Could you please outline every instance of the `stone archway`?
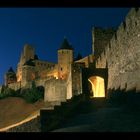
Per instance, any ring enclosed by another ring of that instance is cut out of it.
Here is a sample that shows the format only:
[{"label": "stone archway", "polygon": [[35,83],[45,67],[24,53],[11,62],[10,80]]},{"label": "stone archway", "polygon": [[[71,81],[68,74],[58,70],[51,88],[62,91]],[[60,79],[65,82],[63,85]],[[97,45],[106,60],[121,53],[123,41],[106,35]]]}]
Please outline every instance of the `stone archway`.
[{"label": "stone archway", "polygon": [[105,97],[105,83],[103,78],[98,76],[92,76],[88,78],[88,80],[91,84],[92,86],[92,90],[93,96],[90,97]]}]

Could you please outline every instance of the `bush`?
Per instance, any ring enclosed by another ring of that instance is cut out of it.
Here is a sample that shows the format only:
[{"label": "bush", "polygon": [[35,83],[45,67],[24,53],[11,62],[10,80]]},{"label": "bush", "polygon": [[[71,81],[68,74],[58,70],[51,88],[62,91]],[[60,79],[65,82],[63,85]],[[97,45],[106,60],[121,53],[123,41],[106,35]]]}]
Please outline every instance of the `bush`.
[{"label": "bush", "polygon": [[42,92],[36,87],[35,82],[32,82],[32,88],[27,90],[26,91],[26,92],[22,94],[22,97],[29,103],[34,103],[40,99],[43,99],[44,97],[44,92]]},{"label": "bush", "polygon": [[20,89],[16,91],[7,87],[8,86],[3,86],[0,94],[0,99],[3,99],[9,97],[20,97],[26,100],[26,102],[30,103],[34,103],[39,100],[44,98],[44,92],[43,88],[37,88],[34,81],[33,83],[32,81],[32,88],[30,89],[26,89],[22,90]]},{"label": "bush", "polygon": [[18,95],[18,93],[14,90],[10,88],[9,88],[6,86],[2,86],[2,89],[0,95],[0,99],[3,99],[9,97],[17,97]]},{"label": "bush", "polygon": [[42,98],[42,94],[40,93],[38,93],[40,92],[34,89],[29,89],[27,93],[23,94],[22,97],[29,103],[34,103],[40,99]]}]

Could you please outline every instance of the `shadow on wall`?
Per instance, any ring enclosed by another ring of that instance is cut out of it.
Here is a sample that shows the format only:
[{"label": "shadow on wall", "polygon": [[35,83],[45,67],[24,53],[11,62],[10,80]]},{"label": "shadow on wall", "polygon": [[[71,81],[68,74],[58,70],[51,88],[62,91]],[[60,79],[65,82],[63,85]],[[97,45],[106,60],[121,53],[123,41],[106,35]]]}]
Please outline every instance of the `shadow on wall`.
[{"label": "shadow on wall", "polygon": [[134,111],[140,111],[140,91],[139,94],[137,91],[136,93],[136,88],[132,89],[133,90],[126,91],[125,89],[121,90],[119,87],[118,89],[114,90],[116,89],[109,89],[108,92],[108,101],[113,105],[118,106],[122,106],[126,108],[124,109],[131,111],[129,110]]},{"label": "shadow on wall", "polygon": [[85,100],[85,98],[84,94],[80,94],[82,95],[74,96],[70,99],[66,101],[68,102],[61,102],[61,106],[54,106],[54,110],[42,109],[40,111],[40,116],[41,130],[42,132],[46,132],[51,131],[60,127],[60,126],[63,122],[65,120],[70,118],[68,117],[74,116],[77,112],[77,110],[76,109],[79,104]]}]

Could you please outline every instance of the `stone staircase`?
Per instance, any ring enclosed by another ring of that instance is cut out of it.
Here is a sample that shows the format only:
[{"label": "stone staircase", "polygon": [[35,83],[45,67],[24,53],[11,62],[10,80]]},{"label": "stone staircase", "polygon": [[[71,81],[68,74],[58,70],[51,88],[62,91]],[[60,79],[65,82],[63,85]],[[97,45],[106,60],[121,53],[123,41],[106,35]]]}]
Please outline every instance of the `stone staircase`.
[{"label": "stone staircase", "polygon": [[41,131],[43,132],[47,132],[57,128],[62,123],[65,118],[67,118],[71,116],[75,113],[75,108],[76,108],[78,104],[84,100],[84,95],[80,94],[82,95],[75,96],[71,98],[73,99],[66,100],[66,102],[57,102],[57,105],[56,102],[52,103],[54,102],[48,103],[47,101],[45,108],[41,109],[40,111],[40,115]]}]

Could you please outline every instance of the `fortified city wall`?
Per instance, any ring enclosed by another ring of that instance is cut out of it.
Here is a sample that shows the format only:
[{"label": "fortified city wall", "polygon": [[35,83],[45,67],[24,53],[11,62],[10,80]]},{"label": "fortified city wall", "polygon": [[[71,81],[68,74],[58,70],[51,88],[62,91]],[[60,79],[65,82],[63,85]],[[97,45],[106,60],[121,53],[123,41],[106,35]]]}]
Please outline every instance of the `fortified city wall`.
[{"label": "fortified city wall", "polygon": [[103,68],[108,67],[108,89],[116,89],[120,87],[120,89],[126,89],[126,91],[136,88],[136,92],[140,91],[140,82],[139,84],[140,78],[140,29],[140,9],[138,8],[132,8],[128,14],[125,19],[118,28],[118,29],[110,41],[105,48],[105,50],[97,60],[96,63],[96,68]]}]

